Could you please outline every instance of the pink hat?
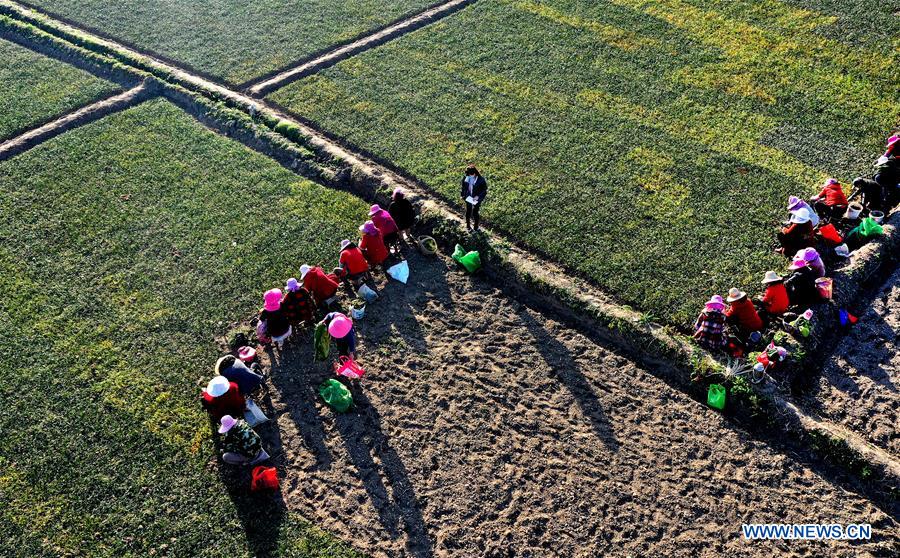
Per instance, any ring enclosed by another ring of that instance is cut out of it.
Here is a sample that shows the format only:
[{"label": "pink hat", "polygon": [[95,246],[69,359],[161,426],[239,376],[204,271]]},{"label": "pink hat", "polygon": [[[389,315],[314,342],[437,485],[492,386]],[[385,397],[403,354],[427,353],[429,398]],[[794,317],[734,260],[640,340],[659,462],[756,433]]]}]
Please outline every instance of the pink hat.
[{"label": "pink hat", "polygon": [[719,295],[713,295],[710,300],[706,302],[706,309],[711,310],[717,310],[722,311],[725,307],[725,303],[723,298]]},{"label": "pink hat", "polygon": [[221,434],[225,434],[236,424],[237,420],[230,415],[225,415],[221,418],[220,425],[218,432]]},{"label": "pink hat", "polygon": [[276,311],[280,309],[282,296],[282,290],[275,288],[268,290],[264,295],[264,309],[270,311]]},{"label": "pink hat", "polygon": [[372,221],[366,221],[359,229],[362,233],[372,236],[378,235],[378,229]]},{"label": "pink hat", "polygon": [[287,281],[286,286],[286,290],[291,291],[298,291],[300,286],[298,280],[295,278],[289,278]]},{"label": "pink hat", "polygon": [[392,198],[402,198],[406,195],[402,188],[398,187],[396,188],[395,188],[392,194]]},{"label": "pink hat", "polygon": [[256,355],[256,351],[253,347],[245,346],[238,349],[238,356],[240,360],[246,364],[251,362],[255,359]]},{"label": "pink hat", "polygon": [[331,321],[328,326],[328,333],[334,338],[341,339],[347,336],[352,328],[352,320],[345,315],[338,313]]},{"label": "pink hat", "polygon": [[345,239],[341,241],[340,246],[340,250],[342,251],[346,248],[351,244],[351,241],[347,239]]},{"label": "pink hat", "polygon": [[369,216],[372,216],[382,211],[382,208],[377,204],[373,205],[372,205],[370,209]]},{"label": "pink hat", "polygon": [[820,256],[816,249],[810,247],[799,251],[795,257],[801,257],[807,262],[814,262],[820,258]]}]

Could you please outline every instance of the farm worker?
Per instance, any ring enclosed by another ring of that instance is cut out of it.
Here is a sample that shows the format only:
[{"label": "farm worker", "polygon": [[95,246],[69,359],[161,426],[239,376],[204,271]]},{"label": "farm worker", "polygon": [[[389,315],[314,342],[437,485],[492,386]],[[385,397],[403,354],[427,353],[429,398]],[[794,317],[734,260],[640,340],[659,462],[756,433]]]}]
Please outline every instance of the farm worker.
[{"label": "farm worker", "polygon": [[399,251],[399,244],[400,238],[399,227],[389,212],[383,209],[377,204],[371,206],[369,214],[370,219],[382,234],[385,245],[393,251]]},{"label": "farm worker", "polygon": [[333,338],[338,349],[339,355],[356,359],[357,343],[355,329],[351,318],[342,313],[336,312],[332,312],[325,316],[321,323],[327,326],[329,335]]},{"label": "farm worker", "polygon": [[819,254],[815,248],[806,248],[797,252],[793,259],[790,268],[788,269],[793,270],[799,269],[804,266],[810,267],[815,273],[818,278],[825,277],[826,271],[824,264],[821,259]]},{"label": "farm worker", "polygon": [[336,278],[329,274],[326,275],[323,269],[317,266],[312,267],[304,263],[300,269],[300,279],[303,283],[303,286],[308,290],[319,307],[327,307],[336,302],[339,284]]},{"label": "farm worker", "polygon": [[363,280],[369,272],[369,265],[360,249],[356,244],[346,239],[341,241],[340,246],[340,254],[339,261],[345,278],[349,280],[355,287]]},{"label": "farm worker", "polygon": [[814,207],[816,212],[834,219],[840,218],[846,210],[849,203],[845,194],[839,181],[833,178],[829,178],[825,183],[820,193],[810,199],[814,202]]},{"label": "farm worker", "polygon": [[243,419],[237,419],[230,415],[226,415],[221,418],[218,433],[223,435],[221,448],[223,461],[230,464],[237,465],[247,464],[254,465],[270,458],[262,446],[262,440]]},{"label": "farm worker", "polygon": [[796,196],[790,196],[788,202],[787,208],[790,214],[793,215],[801,209],[805,208],[812,223],[813,228],[818,227],[820,219],[818,215],[814,210],[807,202]]},{"label": "farm worker", "polygon": [[230,381],[226,378],[222,376],[216,376],[210,380],[206,388],[201,392],[201,403],[213,419],[217,421],[225,415],[231,414],[236,415],[242,415],[246,407],[246,400],[241,394],[238,384]]},{"label": "farm worker", "polygon": [[412,205],[405,195],[404,191],[398,187],[393,191],[392,198],[388,211],[391,216],[394,220],[400,232],[401,239],[411,240],[410,230],[416,221],[416,214]]},{"label": "farm worker", "polygon": [[778,239],[781,245],[781,252],[788,255],[795,253],[799,250],[814,245],[815,241],[815,233],[814,228],[810,220],[810,214],[805,208],[801,208],[791,215],[789,226],[785,227],[778,235]]},{"label": "farm worker", "polygon": [[[892,208],[900,201],[900,161],[896,153],[889,157],[880,159],[876,166],[874,180],[882,186],[884,193],[885,201],[884,206],[885,210]],[[899,147],[894,151],[900,151]]]},{"label": "farm worker", "polygon": [[731,305],[726,312],[726,317],[729,323],[733,325],[745,336],[762,329],[763,323],[755,307],[745,292],[737,288],[730,288],[727,302]]},{"label": "farm worker", "polygon": [[704,311],[701,313],[695,323],[695,332],[693,336],[698,342],[702,346],[707,349],[713,351],[722,349],[726,347],[728,342],[724,332],[726,316],[723,312],[725,308],[725,303],[721,296],[715,294],[705,305]]},{"label": "farm worker", "polygon": [[783,278],[774,271],[767,271],[762,282],[766,289],[764,293],[761,301],[766,312],[773,316],[779,316],[788,310],[789,304],[788,294],[785,286]]},{"label": "farm worker", "polygon": [[231,355],[227,355],[218,359],[215,365],[215,374],[225,378],[231,383],[235,383],[238,387],[239,392],[243,395],[248,395],[260,387],[264,380],[263,376],[257,373],[240,360]]},{"label": "farm worker", "polygon": [[296,278],[289,278],[286,284],[285,292],[281,303],[281,307],[287,320],[290,324],[292,328],[297,328],[303,325],[311,324],[314,317],[315,306],[311,295],[307,289],[301,285]]},{"label": "farm worker", "polygon": [[900,155],[900,134],[894,134],[888,138],[886,150],[882,157],[887,158],[894,156]]},{"label": "farm worker", "polygon": [[853,180],[853,190],[847,201],[851,201],[857,197],[859,197],[864,208],[870,211],[875,210],[880,211],[884,211],[884,189],[880,183],[872,179],[868,179],[859,177]]},{"label": "farm worker", "polygon": [[461,182],[461,187],[460,196],[465,201],[466,207],[466,221],[468,230],[473,230],[472,223],[474,219],[474,231],[479,230],[480,216],[480,208],[487,194],[487,183],[478,170],[473,164],[469,164],[466,168],[464,177]]},{"label": "farm worker", "polygon": [[785,280],[785,286],[788,293],[790,304],[796,306],[808,306],[817,302],[821,299],[815,284],[818,275],[816,271],[807,265],[803,265],[792,272]]},{"label": "farm worker", "polygon": [[285,313],[281,308],[282,290],[275,288],[268,291],[264,294],[264,308],[260,311],[259,316],[260,321],[264,323],[266,335],[272,339],[276,344],[279,350],[281,350],[285,341],[292,333],[292,328]]},{"label": "farm worker", "polygon": [[368,221],[359,228],[362,234],[360,244],[360,248],[367,262],[373,266],[380,266],[388,258],[389,254],[384,242],[382,234],[372,221]]}]

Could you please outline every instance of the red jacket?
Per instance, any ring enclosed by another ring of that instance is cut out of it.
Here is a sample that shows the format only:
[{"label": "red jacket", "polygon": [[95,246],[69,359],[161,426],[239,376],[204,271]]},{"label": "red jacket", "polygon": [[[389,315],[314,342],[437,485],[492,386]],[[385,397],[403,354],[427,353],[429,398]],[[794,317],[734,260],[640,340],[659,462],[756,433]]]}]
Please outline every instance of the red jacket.
[{"label": "red jacket", "polygon": [[758,331],[762,329],[763,325],[762,321],[753,304],[746,296],[742,299],[732,302],[730,307],[726,312],[726,316],[736,323],[742,329],[748,332]]},{"label": "red jacket", "polygon": [[379,265],[385,261],[388,257],[389,253],[384,243],[381,233],[375,235],[363,234],[360,243],[360,248],[367,261],[372,265]]},{"label": "red jacket", "polygon": [[764,306],[769,313],[775,315],[780,315],[787,311],[789,304],[789,297],[785,286],[783,282],[778,282],[769,284],[762,299]]},{"label": "red jacket", "polygon": [[833,183],[825,186],[818,195],[819,200],[829,206],[848,206],[848,201],[839,183]]},{"label": "red jacket", "polygon": [[317,304],[321,304],[326,300],[334,296],[338,289],[339,285],[337,281],[326,275],[320,267],[312,267],[303,278],[304,287],[311,293]]},{"label": "red jacket", "polygon": [[355,246],[350,246],[341,251],[339,261],[349,275],[357,275],[369,271],[369,265],[360,249]]},{"label": "red jacket", "polygon": [[246,402],[239,390],[237,383],[233,382],[229,382],[229,388],[226,393],[218,397],[213,397],[203,389],[201,395],[201,402],[204,407],[217,422],[225,415],[230,415],[236,418],[242,418],[246,407]]},{"label": "red jacket", "polygon": [[387,236],[398,231],[398,226],[388,211],[383,209],[375,214],[370,216],[370,218],[383,236]]}]

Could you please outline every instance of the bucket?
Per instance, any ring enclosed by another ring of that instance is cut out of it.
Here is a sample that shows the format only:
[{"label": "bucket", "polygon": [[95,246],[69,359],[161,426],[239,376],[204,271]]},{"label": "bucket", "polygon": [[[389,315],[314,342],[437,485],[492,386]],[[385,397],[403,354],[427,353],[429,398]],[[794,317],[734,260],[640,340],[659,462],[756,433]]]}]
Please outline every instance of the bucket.
[{"label": "bucket", "polygon": [[875,210],[871,210],[869,215],[876,223],[881,224],[883,223],[884,217],[884,213],[880,211]]},{"label": "bucket", "polygon": [[815,285],[818,292],[821,297],[826,300],[831,300],[833,295],[833,282],[831,278],[826,277],[822,277],[815,280]]},{"label": "bucket", "polygon": [[422,236],[418,237],[417,241],[417,245],[419,249],[424,255],[431,256],[437,254],[437,243],[433,237],[427,236]]},{"label": "bucket", "polygon": [[863,209],[862,205],[856,202],[849,204],[845,217],[846,219],[853,220],[858,219],[860,214]]}]

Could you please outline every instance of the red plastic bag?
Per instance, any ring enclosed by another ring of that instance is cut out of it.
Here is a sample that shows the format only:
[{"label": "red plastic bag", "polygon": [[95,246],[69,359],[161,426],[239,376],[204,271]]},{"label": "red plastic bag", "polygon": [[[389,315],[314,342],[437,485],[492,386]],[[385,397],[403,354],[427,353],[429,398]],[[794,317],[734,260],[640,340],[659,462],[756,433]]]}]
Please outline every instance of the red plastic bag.
[{"label": "red plastic bag", "polygon": [[347,356],[341,356],[338,362],[334,362],[334,370],[336,375],[346,377],[353,380],[361,378],[365,373],[365,370],[351,358]]},{"label": "red plastic bag", "polygon": [[842,243],[843,239],[833,224],[829,223],[819,228],[819,234],[829,245],[836,246]]},{"label": "red plastic bag", "polygon": [[280,486],[277,471],[274,467],[256,466],[252,472],[251,491],[272,490],[278,490]]}]

